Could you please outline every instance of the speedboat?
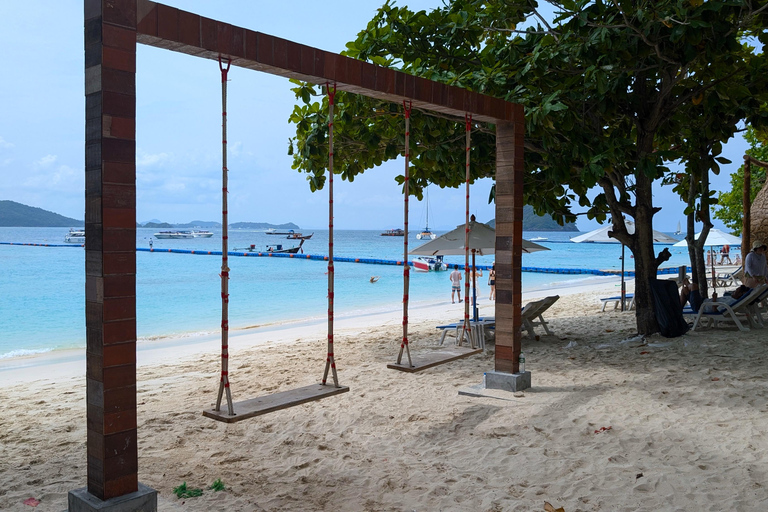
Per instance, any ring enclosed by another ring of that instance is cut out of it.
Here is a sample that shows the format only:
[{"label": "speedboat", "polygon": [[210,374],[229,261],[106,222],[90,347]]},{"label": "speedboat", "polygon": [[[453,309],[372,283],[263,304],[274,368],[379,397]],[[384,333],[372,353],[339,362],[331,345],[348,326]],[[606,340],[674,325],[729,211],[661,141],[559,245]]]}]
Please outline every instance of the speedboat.
[{"label": "speedboat", "polygon": [[85,233],[84,229],[73,229],[71,228],[69,232],[65,237],[64,241],[67,243],[84,244],[85,242]]},{"label": "speedboat", "polygon": [[205,230],[194,230],[191,232],[194,238],[210,238],[213,236],[213,232],[212,232]]},{"label": "speedboat", "polygon": [[155,238],[160,239],[189,239],[194,238],[193,232],[189,231],[162,231],[154,234]]},{"label": "speedboat", "polygon": [[414,268],[419,271],[438,271],[445,270],[446,266],[443,262],[443,257],[441,256],[431,257],[425,256],[421,256],[413,259],[412,263]]},{"label": "speedboat", "polygon": [[531,241],[545,241],[549,239],[547,237],[543,237],[539,236],[540,237],[535,237],[528,240]]}]

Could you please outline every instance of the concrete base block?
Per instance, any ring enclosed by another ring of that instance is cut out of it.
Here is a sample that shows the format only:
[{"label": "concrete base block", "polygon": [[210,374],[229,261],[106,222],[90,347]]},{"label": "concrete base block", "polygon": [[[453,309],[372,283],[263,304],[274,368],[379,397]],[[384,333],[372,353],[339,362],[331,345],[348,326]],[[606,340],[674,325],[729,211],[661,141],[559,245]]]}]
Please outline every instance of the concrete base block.
[{"label": "concrete base block", "polygon": [[157,491],[139,483],[137,492],[120,496],[103,501],[89,493],[86,487],[70,491],[68,495],[68,512],[157,512]]},{"label": "concrete base block", "polygon": [[522,373],[517,373],[513,374],[494,371],[485,372],[484,380],[486,389],[494,389],[512,392],[522,391],[531,387],[531,372],[527,371]]}]

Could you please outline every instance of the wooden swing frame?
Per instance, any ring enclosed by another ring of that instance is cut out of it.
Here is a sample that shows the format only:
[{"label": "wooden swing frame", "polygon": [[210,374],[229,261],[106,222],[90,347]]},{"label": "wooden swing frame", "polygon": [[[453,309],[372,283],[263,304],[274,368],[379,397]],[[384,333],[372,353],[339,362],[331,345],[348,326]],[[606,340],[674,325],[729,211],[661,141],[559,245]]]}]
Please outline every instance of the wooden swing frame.
[{"label": "wooden swing frame", "polygon": [[85,184],[85,285],[88,493],[101,501],[129,495],[138,490],[136,341],[136,44],[143,44],[217,61],[221,57],[233,66],[265,72],[316,84],[335,83],[339,89],[393,102],[412,101],[414,107],[460,119],[470,112],[475,121],[496,125],[496,256],[497,278],[495,371],[510,373],[518,372],[521,297],[520,274],[522,243],[524,113],[522,106],[360,61],[201,16],[148,0],[84,0]]}]

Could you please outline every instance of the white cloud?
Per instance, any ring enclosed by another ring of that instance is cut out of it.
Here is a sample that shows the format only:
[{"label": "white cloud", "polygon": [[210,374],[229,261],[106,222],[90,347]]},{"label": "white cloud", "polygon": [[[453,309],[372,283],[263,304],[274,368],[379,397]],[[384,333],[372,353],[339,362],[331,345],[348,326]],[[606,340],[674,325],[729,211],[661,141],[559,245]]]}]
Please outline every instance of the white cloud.
[{"label": "white cloud", "polygon": [[145,152],[140,149],[137,150],[136,163],[137,167],[143,167],[158,166],[172,159],[172,154],[167,153],[163,152],[164,153],[150,154]]},{"label": "white cloud", "polygon": [[46,155],[33,163],[33,168],[37,169],[41,169],[50,167],[57,159],[57,155]]},{"label": "white cloud", "polygon": [[14,147],[14,144],[11,143],[6,141],[5,140],[1,135],[0,138],[0,148],[9,148]]}]

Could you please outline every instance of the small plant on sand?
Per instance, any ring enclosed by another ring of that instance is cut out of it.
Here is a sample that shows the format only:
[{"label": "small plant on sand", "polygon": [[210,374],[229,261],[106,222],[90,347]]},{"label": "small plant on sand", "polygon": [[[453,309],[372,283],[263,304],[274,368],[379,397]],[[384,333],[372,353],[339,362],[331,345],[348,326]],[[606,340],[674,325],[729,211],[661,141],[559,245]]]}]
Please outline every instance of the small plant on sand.
[{"label": "small plant on sand", "polygon": [[184,482],[179,486],[174,488],[172,493],[176,494],[177,498],[185,498],[198,497],[203,494],[203,490],[199,488],[193,488],[187,486],[186,482]]},{"label": "small plant on sand", "polygon": [[217,479],[217,480],[213,482],[213,484],[208,488],[217,492],[225,490],[226,488],[221,479]]}]

